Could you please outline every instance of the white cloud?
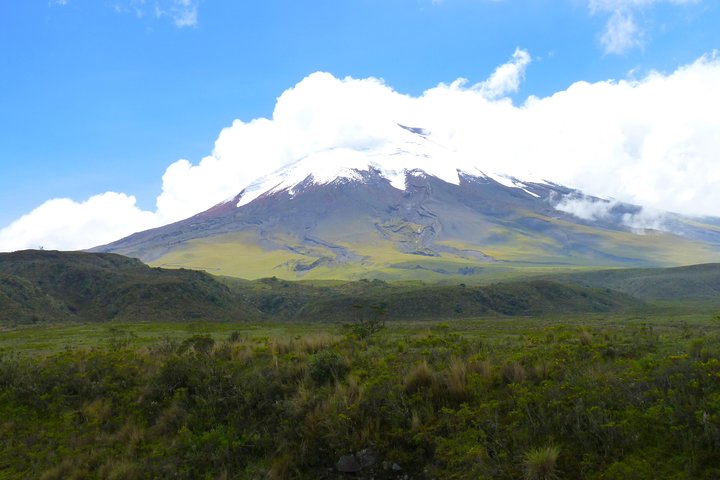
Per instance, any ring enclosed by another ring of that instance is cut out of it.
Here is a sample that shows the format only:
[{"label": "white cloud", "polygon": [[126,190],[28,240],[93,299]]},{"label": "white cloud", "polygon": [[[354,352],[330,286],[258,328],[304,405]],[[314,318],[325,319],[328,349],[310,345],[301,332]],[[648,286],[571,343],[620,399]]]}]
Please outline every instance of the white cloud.
[{"label": "white cloud", "polygon": [[198,6],[199,0],[167,0],[155,4],[155,15],[158,17],[168,16],[174,21],[175,25],[179,28],[196,26],[198,21]]},{"label": "white cloud", "polygon": [[40,248],[66,250],[89,248],[96,245],[109,242],[143,229],[151,228],[157,224],[155,214],[143,211],[136,207],[134,197],[120,193],[106,192],[79,203],[65,198],[49,200],[28,214],[15,221],[0,231],[0,251],[10,251],[28,248]]},{"label": "white cloud", "polygon": [[572,215],[578,218],[589,221],[602,220],[610,217],[612,209],[617,205],[617,201],[603,200],[595,200],[591,198],[583,196],[566,196],[554,207],[558,210]]},{"label": "white cloud", "polygon": [[631,12],[623,9],[619,9],[612,14],[602,35],[600,41],[604,48],[606,53],[616,54],[620,54],[628,50],[633,47],[641,45],[640,31]]},{"label": "white cloud", "polygon": [[[464,80],[439,85],[416,97],[399,94],[377,79],[338,79],[327,73],[314,73],[279,96],[272,119],[238,120],[221,132],[212,154],[196,165],[184,160],[171,165],[164,176],[163,191],[158,200],[159,211],[168,219],[190,215],[236,194],[257,177],[310,154],[331,148],[376,149],[393,140],[397,123],[427,128],[433,141],[449,148],[468,165],[474,165],[484,170],[511,173],[523,178],[544,178],[584,189],[590,193],[682,213],[720,215],[720,135],[720,118],[714,113],[720,110],[720,59],[710,54],[668,75],[653,73],[640,80],[607,81],[595,83],[579,82],[562,91],[545,98],[530,97],[524,105],[513,105],[506,97],[489,98],[483,86],[491,80],[467,87]],[[518,64],[515,57],[508,64]]]},{"label": "white cloud", "polygon": [[576,196],[571,195],[564,198],[554,207],[558,210],[587,221],[609,221],[614,220],[640,234],[648,230],[668,231],[669,229],[666,225],[666,213],[648,208],[641,208],[636,211],[621,213],[627,208],[615,200],[598,199],[580,195]]},{"label": "white cloud", "polygon": [[640,10],[647,9],[656,4],[665,3],[676,5],[685,5],[697,3],[703,0],[589,0],[588,4],[591,14],[611,14],[600,37],[600,42],[604,48],[606,54],[622,54],[633,48],[642,46],[645,30],[637,23],[635,12]]},{"label": "white cloud", "polygon": [[531,63],[531,57],[527,51],[517,48],[512,57],[511,61],[498,67],[490,77],[485,81],[474,87],[481,91],[488,98],[497,98],[508,94],[517,92],[521,82],[524,78],[526,68]]},{"label": "white cloud", "polygon": [[642,8],[661,3],[667,3],[677,5],[684,5],[696,3],[703,0],[589,0],[588,4],[591,12],[609,11],[613,11],[624,8]]},{"label": "white cloud", "polygon": [[[193,27],[198,24],[198,16],[199,0],[158,0],[151,2],[144,0],[115,0],[113,7],[116,13],[123,14],[132,14],[140,19],[149,17],[162,18],[169,18],[178,28]],[[67,1],[65,0],[54,0],[57,1]]]},{"label": "white cloud", "polygon": [[[708,55],[669,74],[653,73],[642,79],[573,84],[565,90],[544,98],[530,97],[523,105],[516,105],[504,95],[514,92],[531,57],[520,49],[507,64],[499,67],[486,81],[468,86],[464,79],[434,87],[415,97],[398,93],[379,79],[337,78],[327,73],[313,73],[279,96],[272,117],[235,122],[220,133],[212,153],[196,164],[182,159],[167,167],[155,212],[139,211],[132,197],[108,193],[84,202],[50,201],[0,232],[0,250],[28,247],[81,248],[106,242],[136,231],[188,217],[233,196],[258,177],[304,157],[328,150],[379,151],[397,140],[398,123],[429,130],[429,140],[448,154],[431,161],[450,171],[455,163],[491,172],[508,173],[527,180],[543,178],[580,189],[591,195],[604,196],[644,206],[646,211],[665,210],[688,214],[720,216],[720,134],[720,60],[716,54]],[[340,159],[340,154],[316,158]],[[628,225],[640,219],[627,219]]]}]

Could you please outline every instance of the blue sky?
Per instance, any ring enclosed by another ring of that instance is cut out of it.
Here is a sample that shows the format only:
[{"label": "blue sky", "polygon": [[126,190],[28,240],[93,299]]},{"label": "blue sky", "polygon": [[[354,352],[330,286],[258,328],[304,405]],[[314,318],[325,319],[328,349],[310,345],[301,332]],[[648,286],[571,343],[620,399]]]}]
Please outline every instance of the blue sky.
[{"label": "blue sky", "polygon": [[517,90],[505,93],[518,106],[530,96],[548,97],[582,80],[591,83],[614,79],[643,78],[654,70],[667,75],[720,48],[720,3],[711,0],[399,0],[295,1],[163,0],[44,0],[0,3],[0,205],[0,230],[51,199],[66,198],[78,203],[105,192],[121,192],[136,199],[138,208],[151,213],[163,188],[162,177],[170,165],[182,158],[194,165],[212,152],[219,133],[236,119],[248,122],[255,118],[272,116],[277,97],[315,71],[327,71],[337,78],[380,78],[398,93],[417,96],[441,83],[465,77],[472,84],[485,80],[519,48],[532,56]]}]

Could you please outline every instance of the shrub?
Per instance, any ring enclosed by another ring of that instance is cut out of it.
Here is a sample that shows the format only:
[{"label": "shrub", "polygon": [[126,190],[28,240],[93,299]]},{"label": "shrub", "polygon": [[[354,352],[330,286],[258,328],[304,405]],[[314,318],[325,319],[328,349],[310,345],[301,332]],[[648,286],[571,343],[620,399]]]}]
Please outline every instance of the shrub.
[{"label": "shrub", "polygon": [[228,342],[232,343],[236,343],[240,342],[243,338],[243,335],[238,331],[233,331],[229,336]]},{"label": "shrub", "polygon": [[311,356],[309,363],[309,372],[310,376],[319,386],[330,382],[334,380],[339,381],[347,374],[349,367],[343,358],[336,352],[332,350],[324,350]]}]

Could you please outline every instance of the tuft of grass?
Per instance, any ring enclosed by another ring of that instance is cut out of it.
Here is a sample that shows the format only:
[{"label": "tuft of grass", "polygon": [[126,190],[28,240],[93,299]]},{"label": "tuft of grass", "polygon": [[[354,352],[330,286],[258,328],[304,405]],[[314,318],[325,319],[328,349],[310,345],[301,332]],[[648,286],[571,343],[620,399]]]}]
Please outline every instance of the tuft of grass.
[{"label": "tuft of grass", "polygon": [[543,447],[537,448],[531,450],[525,454],[524,458],[525,480],[554,480],[559,478],[556,471],[556,465],[560,452],[560,448],[554,445],[551,445]]},{"label": "tuft of grass", "polygon": [[445,385],[450,396],[457,399],[462,399],[468,396],[467,369],[467,363],[461,358],[454,357],[451,361],[445,379]]},{"label": "tuft of grass", "polygon": [[527,371],[521,363],[516,361],[505,364],[501,370],[501,375],[503,379],[506,383],[521,383],[527,379]]},{"label": "tuft of grass", "polygon": [[437,373],[428,365],[426,361],[424,361],[412,367],[405,376],[403,380],[403,384],[406,392],[413,393],[423,389],[431,389],[437,384]]},{"label": "tuft of grass", "polygon": [[585,346],[589,346],[591,345],[593,341],[593,337],[591,333],[587,330],[583,329],[580,333],[579,338],[581,344]]},{"label": "tuft of grass", "polygon": [[491,361],[487,360],[481,360],[477,361],[473,361],[468,364],[468,372],[478,375],[481,379],[487,383],[492,383],[495,379],[495,370],[493,365]]},{"label": "tuft of grass", "polygon": [[110,480],[138,480],[144,477],[142,470],[138,465],[126,460],[112,459],[100,467],[99,472],[101,477]]}]

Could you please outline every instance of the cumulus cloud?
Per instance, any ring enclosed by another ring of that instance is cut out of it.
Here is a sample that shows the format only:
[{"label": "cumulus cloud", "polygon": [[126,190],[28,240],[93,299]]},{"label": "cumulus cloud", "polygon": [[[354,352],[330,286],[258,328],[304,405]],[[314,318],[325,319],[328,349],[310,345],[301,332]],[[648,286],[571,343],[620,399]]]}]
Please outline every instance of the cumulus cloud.
[{"label": "cumulus cloud", "polygon": [[636,12],[642,9],[646,9],[656,4],[665,3],[676,5],[684,5],[696,3],[702,0],[589,0],[588,4],[591,14],[610,14],[605,27],[600,37],[600,42],[607,54],[621,54],[633,48],[642,46],[645,30],[637,23]]},{"label": "cumulus cloud", "polygon": [[136,207],[136,198],[121,193],[108,192],[92,197],[82,202],[77,202],[64,198],[49,200],[0,231],[0,251],[10,251],[28,248],[40,248],[64,250],[87,248],[103,243],[107,243],[140,230],[150,228],[158,224],[154,213],[143,211]]},{"label": "cumulus cloud", "polygon": [[527,51],[517,48],[512,57],[511,61],[498,67],[486,81],[482,82],[475,87],[481,91],[486,97],[491,99],[501,97],[508,94],[517,92],[521,82],[524,78],[526,68],[531,63],[531,56]]},{"label": "cumulus cloud", "polygon": [[[314,73],[279,96],[272,119],[238,120],[221,132],[212,154],[195,165],[184,159],[170,166],[163,180],[163,191],[158,200],[159,212],[168,219],[184,217],[238,193],[254,179],[308,155],[331,148],[377,149],[393,141],[397,123],[422,127],[431,132],[429,139],[453,152],[453,161],[476,166],[482,170],[509,173],[520,178],[547,179],[581,188],[589,193],[656,208],[690,214],[720,215],[720,161],[719,117],[714,113],[720,110],[720,59],[712,53],[670,74],[653,73],[640,80],[607,81],[594,83],[577,82],[565,90],[544,98],[530,97],[523,105],[515,105],[505,97],[489,98],[486,89],[503,65],[486,81],[470,86],[463,80],[433,87],[417,97],[400,94],[378,79],[339,79],[327,73]],[[525,64],[524,54],[515,54],[507,65]]]},{"label": "cumulus cloud", "polygon": [[[641,79],[577,83],[546,98],[530,97],[521,104],[515,104],[506,96],[517,89],[531,56],[520,49],[484,81],[470,85],[466,80],[440,84],[415,97],[397,92],[378,78],[337,78],[328,73],[313,73],[279,96],[272,117],[235,121],[221,132],[210,155],[198,162],[179,160],[166,168],[155,212],[139,211],[132,197],[120,194],[105,194],[80,203],[52,200],[0,232],[0,250],[28,247],[79,248],[100,244],[139,230],[186,218],[236,195],[258,178],[307,156],[341,162],[343,155],[317,155],[326,151],[380,152],[397,142],[398,124],[425,128],[429,142],[438,147],[427,162],[439,164],[438,170],[454,172],[454,166],[513,175],[524,180],[545,179],[580,189],[586,193],[644,206],[646,211],[663,210],[695,215],[720,215],[720,116],[720,58],[712,53],[669,74],[653,73]],[[642,220],[627,218],[627,225]]]}]

